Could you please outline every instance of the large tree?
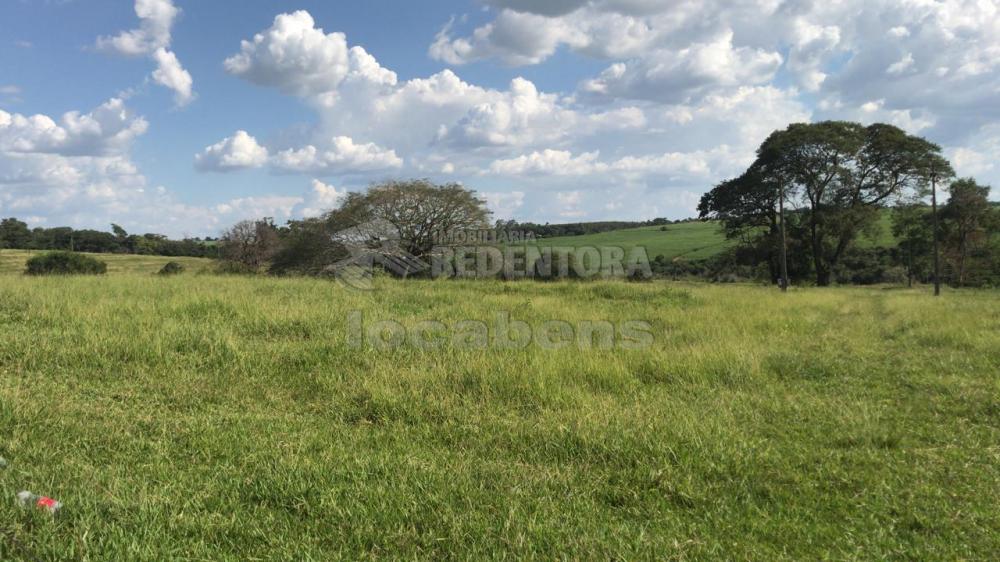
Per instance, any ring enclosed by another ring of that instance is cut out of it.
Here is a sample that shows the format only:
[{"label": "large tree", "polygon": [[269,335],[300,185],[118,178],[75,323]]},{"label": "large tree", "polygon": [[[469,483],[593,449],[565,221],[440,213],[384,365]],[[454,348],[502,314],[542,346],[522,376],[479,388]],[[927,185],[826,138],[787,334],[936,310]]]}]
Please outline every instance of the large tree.
[{"label": "large tree", "polygon": [[32,241],[32,235],[26,223],[14,218],[7,218],[0,221],[0,248],[10,248],[25,249],[29,247]]},{"label": "large tree", "polygon": [[411,256],[424,257],[434,248],[436,234],[457,230],[486,228],[490,213],[475,192],[457,184],[436,185],[426,180],[393,181],[372,185],[366,192],[350,193],[337,208],[329,210],[322,217],[289,222],[288,228],[283,230],[280,248],[271,261],[271,272],[277,274],[320,274],[329,271],[332,265],[360,254],[380,256],[397,260],[405,260]]},{"label": "large tree", "polygon": [[908,286],[912,286],[915,277],[926,278],[931,268],[930,260],[933,249],[933,238],[932,219],[930,211],[925,205],[918,203],[910,203],[897,206],[893,211],[891,231],[898,243],[906,269]]},{"label": "large tree", "polygon": [[774,216],[781,195],[801,211],[804,229],[817,284],[823,286],[830,284],[834,269],[860,232],[877,219],[879,208],[905,193],[922,190],[933,177],[946,178],[952,173],[938,146],[891,125],[877,124],[866,126],[851,122],[828,121],[814,124],[794,124],[769,136],[757,151],[757,157],[748,171],[738,180],[722,183],[704,197],[701,206],[702,217],[721,219],[728,229],[750,222],[760,224],[764,218]]},{"label": "large tree", "polygon": [[232,263],[237,264],[250,271],[259,271],[271,258],[277,249],[279,240],[277,230],[270,218],[256,220],[244,220],[234,225],[225,232],[220,239],[220,254],[222,258]]},{"label": "large tree", "polygon": [[435,238],[441,233],[488,228],[490,213],[486,207],[486,202],[476,196],[476,192],[456,183],[436,185],[426,180],[408,180],[404,181],[390,181],[373,185],[364,193],[351,192],[340,207],[329,214],[328,219],[339,225],[361,228],[366,236],[374,238],[391,237],[398,243],[401,249],[419,258],[426,255],[435,247]]},{"label": "large tree", "polygon": [[945,240],[948,255],[955,268],[955,281],[958,286],[966,285],[969,257],[976,251],[986,246],[989,242],[990,233],[996,229],[996,212],[989,201],[990,186],[979,185],[973,178],[963,178],[952,183],[949,189],[951,197],[941,210],[941,217],[946,231]]}]

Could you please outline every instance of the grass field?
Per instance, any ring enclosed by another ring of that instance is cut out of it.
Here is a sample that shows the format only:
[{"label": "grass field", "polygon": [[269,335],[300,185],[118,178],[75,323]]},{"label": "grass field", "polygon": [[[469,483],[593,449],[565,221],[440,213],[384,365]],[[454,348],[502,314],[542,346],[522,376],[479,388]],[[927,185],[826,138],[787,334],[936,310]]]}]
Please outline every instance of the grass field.
[{"label": "grass field", "polygon": [[[163,280],[138,265],[101,278],[33,278],[0,274],[0,454],[11,463],[1,472],[0,559],[258,560],[531,558],[538,559],[990,559],[1000,548],[1000,293],[951,291],[935,301],[924,291],[865,289],[796,290],[784,296],[765,287],[670,284],[396,281],[380,279],[372,292],[349,291],[329,281],[185,275]],[[358,310],[368,322],[391,318],[411,326],[421,320],[491,319],[500,310],[533,326],[550,319],[648,321],[654,338],[648,349],[487,349],[352,348],[347,342],[348,313]],[[58,498],[67,506],[57,518],[18,509],[12,499],[22,488]]]},{"label": "grass field", "polygon": [[[143,256],[119,254],[87,254],[108,264],[108,274],[156,274],[167,262],[175,261],[184,265],[188,272],[196,273],[210,270],[213,261],[209,259],[186,257]],[[15,274],[23,273],[25,269],[25,262],[32,256],[42,252],[6,249],[0,251],[0,275]]]}]

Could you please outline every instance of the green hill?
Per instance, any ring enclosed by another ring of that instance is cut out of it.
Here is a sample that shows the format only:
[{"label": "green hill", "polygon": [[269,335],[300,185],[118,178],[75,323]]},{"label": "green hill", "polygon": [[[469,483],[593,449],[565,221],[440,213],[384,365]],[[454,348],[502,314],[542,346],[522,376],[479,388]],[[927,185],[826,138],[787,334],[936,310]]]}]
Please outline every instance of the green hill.
[{"label": "green hill", "polygon": [[690,222],[662,226],[652,226],[619,230],[587,235],[558,237],[539,239],[536,244],[548,246],[587,247],[614,246],[628,249],[637,246],[645,247],[650,258],[662,255],[669,259],[679,258],[696,259],[708,258],[733,245],[733,241],[726,240],[717,222]]},{"label": "green hill", "polygon": [[[617,230],[587,235],[544,238],[538,239],[535,243],[540,245],[576,247],[591,246],[614,246],[628,249],[637,246],[644,246],[650,258],[662,255],[668,259],[682,258],[693,260],[709,258],[735,245],[736,241],[726,239],[718,222],[712,221],[694,221],[684,223]],[[891,210],[886,209],[875,226],[869,231],[858,236],[857,244],[863,248],[896,246],[896,241],[891,232]]]}]

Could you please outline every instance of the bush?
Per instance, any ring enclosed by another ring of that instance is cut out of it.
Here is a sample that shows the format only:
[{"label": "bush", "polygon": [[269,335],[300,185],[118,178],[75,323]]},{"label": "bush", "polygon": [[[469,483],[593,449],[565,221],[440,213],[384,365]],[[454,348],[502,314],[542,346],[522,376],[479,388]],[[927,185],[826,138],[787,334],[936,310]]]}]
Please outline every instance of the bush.
[{"label": "bush", "polygon": [[170,261],[164,265],[161,269],[158,274],[162,276],[168,276],[180,274],[184,272],[186,268],[181,264],[174,261]]},{"label": "bush", "polygon": [[222,275],[255,275],[259,273],[259,270],[238,261],[222,260],[217,262],[213,272]]},{"label": "bush", "polygon": [[85,255],[66,251],[57,251],[33,257],[27,261],[25,275],[68,275],[79,274],[96,275],[105,274],[107,270],[106,263]]}]

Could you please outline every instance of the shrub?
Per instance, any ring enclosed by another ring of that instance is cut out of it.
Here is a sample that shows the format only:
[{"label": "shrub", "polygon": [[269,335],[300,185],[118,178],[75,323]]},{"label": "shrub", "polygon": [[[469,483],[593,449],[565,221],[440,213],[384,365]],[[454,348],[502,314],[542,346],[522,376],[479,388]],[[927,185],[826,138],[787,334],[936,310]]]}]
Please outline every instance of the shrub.
[{"label": "shrub", "polygon": [[35,256],[27,261],[25,275],[66,275],[81,274],[96,275],[105,274],[107,270],[106,263],[85,255],[66,251],[57,251]]},{"label": "shrub", "polygon": [[214,270],[215,273],[223,275],[253,275],[258,274],[259,270],[238,261],[224,260],[218,261]]},{"label": "shrub", "polygon": [[174,261],[170,261],[164,265],[161,269],[158,274],[164,276],[168,276],[180,274],[184,272],[186,268],[181,264]]}]

